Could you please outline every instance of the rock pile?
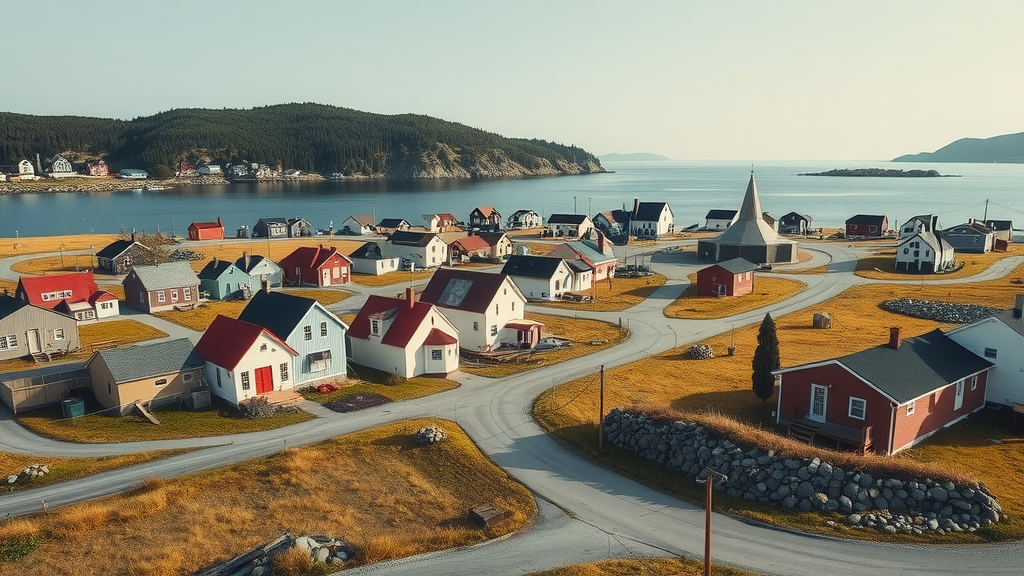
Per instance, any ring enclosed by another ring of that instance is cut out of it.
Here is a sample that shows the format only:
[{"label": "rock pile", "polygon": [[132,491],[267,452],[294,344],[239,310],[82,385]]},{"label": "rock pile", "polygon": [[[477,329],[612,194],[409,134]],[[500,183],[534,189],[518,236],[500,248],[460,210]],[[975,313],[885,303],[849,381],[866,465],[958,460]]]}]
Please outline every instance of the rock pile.
[{"label": "rock pile", "polygon": [[647,416],[614,409],[605,418],[606,437],[612,444],[664,466],[692,475],[710,467],[728,476],[728,480],[717,486],[733,497],[742,498],[793,510],[847,513],[847,523],[854,526],[904,534],[970,532],[1000,521],[1002,509],[989,491],[980,482],[965,486],[928,479],[904,479],[876,477],[867,471],[845,470],[817,458],[809,459],[787,458],[759,448],[743,449],[715,432],[697,424],[684,422],[661,422]]},{"label": "rock pile", "polygon": [[6,484],[14,484],[20,481],[23,481],[49,474],[49,470],[48,466],[37,463],[27,467],[17,474],[9,475],[6,478]]},{"label": "rock pile", "polygon": [[713,349],[708,344],[697,344],[690,346],[688,352],[688,358],[699,360],[710,359],[714,357]]},{"label": "rock pile", "polygon": [[958,304],[934,301],[930,301],[907,298],[882,301],[879,305],[883,310],[912,317],[950,323],[963,324],[973,322],[1000,312],[998,308],[967,304]]},{"label": "rock pile", "polygon": [[353,548],[348,544],[336,539],[319,536],[310,537],[302,536],[293,539],[291,547],[296,548],[309,553],[314,563],[324,563],[328,564],[343,563],[354,556]]},{"label": "rock pile", "polygon": [[200,252],[185,248],[179,248],[170,253],[170,259],[176,261],[184,261],[205,260],[206,256]]},{"label": "rock pile", "polygon": [[446,434],[444,430],[437,426],[433,425],[431,426],[423,427],[418,430],[415,435],[416,440],[419,444],[424,445],[432,444],[441,442],[446,439]]},{"label": "rock pile", "polygon": [[[308,553],[313,563],[334,565],[340,569],[342,564],[355,556],[355,548],[345,541],[324,536],[301,536],[293,538],[287,533],[283,533],[275,540],[239,555],[227,561],[214,565],[194,574],[193,576],[274,576],[273,562],[275,557],[291,549],[297,549],[304,553]],[[314,570],[315,574],[324,572]]]}]

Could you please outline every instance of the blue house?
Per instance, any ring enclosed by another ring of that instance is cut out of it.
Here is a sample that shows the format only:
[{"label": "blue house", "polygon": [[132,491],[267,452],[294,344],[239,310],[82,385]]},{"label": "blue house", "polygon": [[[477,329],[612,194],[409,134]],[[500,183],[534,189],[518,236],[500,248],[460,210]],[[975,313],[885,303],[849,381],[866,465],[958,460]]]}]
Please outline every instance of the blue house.
[{"label": "blue house", "polygon": [[225,300],[240,292],[248,290],[251,295],[250,276],[230,262],[215,258],[202,269],[198,276],[200,283],[200,290],[209,293],[209,298],[217,300]]},{"label": "blue house", "polygon": [[242,312],[238,319],[267,329],[298,353],[292,360],[293,386],[298,387],[329,378],[344,378],[347,373],[347,364],[345,338],[348,326],[316,300],[290,295],[286,293],[263,290],[257,292]]},{"label": "blue house", "polygon": [[270,287],[281,287],[283,284],[283,273],[281,268],[273,261],[266,257],[258,255],[249,256],[247,252],[243,252],[243,256],[235,261],[234,265],[250,276],[249,284],[253,293],[262,289],[262,283],[265,281],[269,283]]}]

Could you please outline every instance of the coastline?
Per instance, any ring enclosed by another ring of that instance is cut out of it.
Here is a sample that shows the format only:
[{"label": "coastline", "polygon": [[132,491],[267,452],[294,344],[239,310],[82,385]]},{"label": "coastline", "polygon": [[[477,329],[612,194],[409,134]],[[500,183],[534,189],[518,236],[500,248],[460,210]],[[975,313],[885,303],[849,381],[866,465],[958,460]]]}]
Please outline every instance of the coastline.
[{"label": "coastline", "polygon": [[[232,184],[229,180],[221,176],[187,176],[160,180],[152,179],[138,180],[107,177],[45,178],[29,181],[0,182],[0,195],[47,193],[116,192],[157,187],[170,188],[181,186],[199,186]],[[318,174],[303,174],[298,176],[269,178],[257,180],[256,182],[304,181],[321,181],[326,179]]]}]

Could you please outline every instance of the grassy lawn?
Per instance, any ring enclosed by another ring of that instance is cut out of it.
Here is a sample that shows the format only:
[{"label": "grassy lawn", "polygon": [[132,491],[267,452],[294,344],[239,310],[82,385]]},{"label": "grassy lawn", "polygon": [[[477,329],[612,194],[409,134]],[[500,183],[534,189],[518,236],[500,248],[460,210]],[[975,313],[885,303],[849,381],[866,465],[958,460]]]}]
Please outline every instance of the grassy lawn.
[{"label": "grassy lawn", "polygon": [[[287,256],[297,248],[307,246],[317,246],[322,245],[326,248],[335,247],[343,254],[347,255],[359,248],[364,242],[349,240],[341,240],[328,236],[313,236],[313,237],[293,239],[277,239],[268,241],[264,239],[243,239],[219,241],[210,241],[198,242],[191,245],[191,249],[207,257],[203,260],[196,260],[191,262],[193,269],[197,272],[201,271],[212,258],[234,262],[246,252],[251,256],[268,256],[276,262]],[[173,250],[174,246],[168,248]]]},{"label": "grassy lawn", "polygon": [[[28,259],[17,262],[11,266],[11,270],[22,275],[39,275],[72,273],[92,269],[95,262],[89,255],[74,255],[66,254],[63,258],[63,267],[61,256],[52,256]],[[97,274],[98,279],[113,277]]]},{"label": "grassy lawn", "polygon": [[[294,534],[321,534],[344,538],[358,551],[347,567],[476,543],[520,530],[530,522],[536,511],[532,493],[486,459],[453,421],[413,420],[360,432],[217,470],[164,481],[153,479],[131,493],[80,504],[0,524],[0,548],[31,540],[39,546],[26,557],[4,564],[3,571],[22,576],[130,574],[140,576],[189,574],[275,539],[283,530]],[[467,520],[467,509],[485,503],[507,512],[510,518],[488,529],[478,529]],[[440,425],[448,434],[444,442],[420,447],[412,436],[418,428],[432,424]]]},{"label": "grassy lawn", "polygon": [[[163,319],[197,331],[205,331],[218,315],[223,315],[232,318],[237,318],[249,302],[241,300],[225,301],[210,300],[193,309],[184,311],[171,310],[153,313]],[[314,299],[324,306],[328,306],[350,297],[351,293],[339,289],[323,288],[283,288],[281,292],[301,297]]]},{"label": "grassy lawn", "polygon": [[690,285],[679,298],[665,308],[664,313],[666,317],[685,319],[707,319],[720,318],[775,304],[793,296],[805,288],[805,283],[789,279],[761,276],[756,276],[754,280],[754,290],[752,294],[738,297],[725,297],[697,296],[696,274],[690,274]]},{"label": "grassy lawn", "polygon": [[2,484],[2,492],[11,492],[41,487],[65,481],[89,476],[103,472],[172,456],[186,452],[188,450],[164,450],[117,456],[86,458],[42,457],[0,452],[0,476],[5,477],[11,474],[16,474],[25,468],[34,464],[41,464],[48,467],[50,473],[44,476],[20,481],[13,485]]},{"label": "grassy lawn", "polygon": [[517,241],[513,241],[513,247],[514,249],[519,246],[525,246],[530,250],[529,254],[537,256],[546,254],[558,246],[558,244],[552,243],[530,242]]},{"label": "grassy lawn", "polygon": [[388,373],[360,365],[350,366],[348,379],[341,383],[341,390],[326,394],[321,394],[312,389],[301,390],[302,395],[307,399],[323,404],[344,398],[370,393],[376,393],[395,401],[421,397],[457,388],[459,383],[441,378],[418,377],[392,382]]},{"label": "grassy lawn", "polygon": [[92,250],[99,251],[117,239],[117,235],[109,234],[95,234],[91,235],[73,235],[44,237],[6,238],[0,241],[0,259],[19,255],[52,252],[58,252],[63,244],[64,251]]},{"label": "grassy lawn", "polygon": [[248,419],[239,416],[234,410],[220,403],[215,398],[213,406],[196,412],[166,408],[150,411],[162,422],[158,427],[138,415],[122,416],[92,413],[102,408],[94,403],[87,403],[87,415],[72,419],[62,419],[59,407],[42,409],[17,416],[17,422],[34,433],[58,440],[83,443],[125,442],[203,437],[252,432],[274,429],[313,419],[312,415],[304,412],[280,413],[270,418]]},{"label": "grassy lawn", "polygon": [[[149,340],[167,337],[165,332],[134,320],[126,319],[106,321],[79,326],[80,341],[82,350],[62,357],[60,361],[84,361],[91,357],[93,343],[115,341],[118,348]],[[37,368],[41,365],[26,357],[0,361],[0,372],[18,371]]]},{"label": "grassy lawn", "polygon": [[[585,564],[575,565],[544,571],[530,573],[528,576],[692,576],[703,576],[703,561],[674,558],[638,558],[627,560],[611,560]],[[755,576],[755,573],[730,567],[713,564],[711,573],[715,576]]]},{"label": "grassy lawn", "polygon": [[421,269],[410,272],[408,271],[401,271],[393,272],[378,276],[358,273],[352,275],[352,282],[361,285],[371,287],[380,287],[418,281],[431,278],[435,269]]},{"label": "grassy lawn", "polygon": [[1007,252],[990,252],[986,254],[957,253],[955,258],[959,262],[964,262],[964,266],[955,272],[940,274],[919,274],[899,272],[895,270],[896,248],[886,248],[878,249],[870,255],[859,259],[855,273],[859,276],[867,278],[886,280],[910,280],[923,281],[967,277],[975,275],[983,271],[999,260],[1006,257],[1024,255],[1024,244],[1010,243]]},{"label": "grassy lawn", "polygon": [[[772,429],[775,399],[760,403],[751,390],[750,369],[759,322],[735,330],[736,356],[724,356],[732,335],[726,332],[705,340],[717,353],[711,360],[691,360],[686,357],[687,345],[606,372],[605,407],[647,405],[693,412],[716,412],[747,423]],[[780,342],[781,364],[785,367],[827,359],[887,342],[889,326],[902,326],[904,335],[911,336],[949,325],[888,313],[877,307],[882,300],[901,297],[969,303],[1009,308],[1020,289],[1008,280],[1024,273],[1023,265],[1005,279],[956,286],[955,292],[948,286],[869,285],[852,288],[827,302],[775,319]],[[998,444],[986,441],[1001,438],[998,431],[977,432],[969,421],[932,437],[924,446],[900,457],[932,462],[977,477],[992,489],[1010,519],[985,533],[985,538],[996,540],[1024,538],[1024,505],[1019,482],[1022,459],[1020,438],[1010,438]],[[596,374],[567,383],[541,395],[535,405],[535,415],[541,425],[567,444],[609,467],[669,493],[699,502],[703,495],[691,480],[615,450],[598,454],[596,437],[598,378]],[[834,528],[823,525],[823,515],[788,512],[716,496],[725,511],[777,525],[841,536],[882,539],[881,533],[847,530],[841,522]],[[831,312],[834,328],[825,331],[811,328],[813,312]],[[950,535],[941,540],[963,542],[978,541],[980,536]]]},{"label": "grassy lawn", "polygon": [[613,278],[610,285],[606,279],[595,284],[595,289],[589,292],[595,299],[588,303],[533,301],[529,304],[547,307],[574,310],[599,311],[619,311],[628,309],[640,303],[647,298],[666,282],[666,278],[658,273],[650,276],[637,278]]},{"label": "grassy lawn", "polygon": [[518,363],[509,362],[496,365],[469,365],[464,360],[460,367],[461,371],[481,376],[499,378],[568,360],[603,350],[620,343],[628,336],[628,330],[602,321],[541,314],[527,312],[525,318],[544,323],[543,335],[566,338],[572,341],[572,345],[566,348],[537,353],[531,360]]}]

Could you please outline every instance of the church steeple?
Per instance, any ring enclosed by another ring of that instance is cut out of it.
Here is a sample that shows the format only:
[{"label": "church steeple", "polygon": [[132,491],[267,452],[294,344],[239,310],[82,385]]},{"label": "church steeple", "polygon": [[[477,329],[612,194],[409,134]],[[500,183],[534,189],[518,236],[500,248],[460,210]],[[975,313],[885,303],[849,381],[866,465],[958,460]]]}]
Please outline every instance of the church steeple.
[{"label": "church steeple", "polygon": [[751,174],[741,208],[738,217],[738,221],[756,221],[762,219],[762,212],[753,171],[751,169]]}]

